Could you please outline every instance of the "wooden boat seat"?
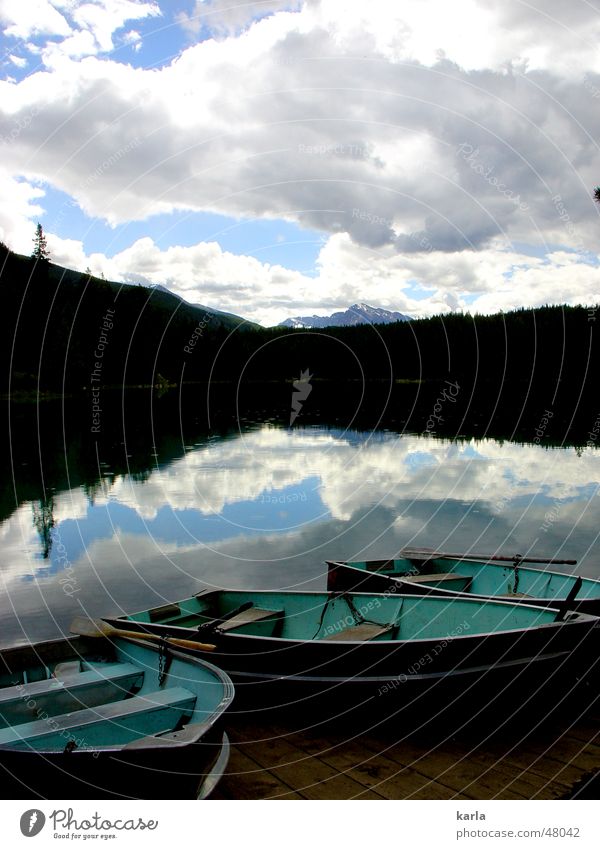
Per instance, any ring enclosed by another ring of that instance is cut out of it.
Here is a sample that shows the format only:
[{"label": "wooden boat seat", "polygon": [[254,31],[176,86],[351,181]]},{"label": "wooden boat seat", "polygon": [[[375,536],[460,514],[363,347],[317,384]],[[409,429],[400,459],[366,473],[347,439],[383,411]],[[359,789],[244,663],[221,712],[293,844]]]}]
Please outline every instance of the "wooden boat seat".
[{"label": "wooden boat seat", "polygon": [[317,638],[329,641],[365,641],[373,639],[382,634],[389,632],[395,626],[391,624],[368,623],[364,622],[343,629],[323,637]]},{"label": "wooden boat seat", "polygon": [[171,603],[151,609],[148,613],[151,622],[168,622],[181,616],[181,611],[178,603]]},{"label": "wooden boat seat", "polygon": [[196,695],[180,686],[136,696],[123,700],[56,716],[49,719],[40,719],[0,730],[0,747],[21,748],[65,747],[69,740],[75,738],[81,748],[93,747],[98,745],[126,743],[139,736],[146,736],[175,728],[184,715],[190,717],[196,702]]},{"label": "wooden boat seat", "polygon": [[241,612],[234,617],[218,625],[218,629],[222,632],[225,632],[260,622],[282,618],[284,614],[284,610],[273,610],[254,607]]},{"label": "wooden boat seat", "polygon": [[63,677],[67,664],[59,664],[64,669],[57,668],[60,676],[33,682],[0,688],[0,715],[6,723],[22,722],[25,716],[37,717],[42,712],[51,715],[63,713],[66,709],[75,711],[111,700],[123,699],[133,691],[142,685],[144,673],[142,669],[130,663],[115,663],[75,672],[73,665],[69,665],[70,673]]},{"label": "wooden boat seat", "polygon": [[383,571],[388,572],[394,572],[394,559],[387,559],[385,560],[372,560],[366,562],[366,568],[368,572],[378,572]]}]

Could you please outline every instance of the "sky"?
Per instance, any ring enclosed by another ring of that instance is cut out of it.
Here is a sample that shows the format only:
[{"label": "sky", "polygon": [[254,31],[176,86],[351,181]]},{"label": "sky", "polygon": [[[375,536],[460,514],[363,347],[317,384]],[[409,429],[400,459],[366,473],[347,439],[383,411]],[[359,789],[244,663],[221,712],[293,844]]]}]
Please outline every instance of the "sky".
[{"label": "sky", "polygon": [[592,197],[600,178],[600,0],[404,0],[400,4],[382,0],[269,0],[251,3],[215,0],[0,0],[0,239],[18,252],[30,254],[36,221],[43,225],[54,262],[116,280],[164,285],[182,297],[271,326],[292,315],[325,315],[360,301],[419,317],[455,311],[487,313],[548,304],[595,304],[600,302],[600,209]]}]

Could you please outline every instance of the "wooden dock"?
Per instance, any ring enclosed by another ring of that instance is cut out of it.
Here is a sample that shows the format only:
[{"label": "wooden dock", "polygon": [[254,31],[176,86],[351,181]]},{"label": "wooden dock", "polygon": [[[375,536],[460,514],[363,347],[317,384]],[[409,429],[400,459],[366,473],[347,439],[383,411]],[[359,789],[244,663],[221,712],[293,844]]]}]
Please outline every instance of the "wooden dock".
[{"label": "wooden dock", "polygon": [[588,786],[582,798],[592,798],[590,791],[597,794],[599,780],[592,777],[600,770],[600,710],[576,720],[538,727],[526,735],[515,728],[492,736],[466,733],[434,739],[415,739],[384,729],[362,730],[354,733],[344,729],[298,729],[283,723],[276,726],[259,723],[260,713],[253,721],[241,715],[227,728],[232,747],[228,769],[214,797],[222,799],[318,799],[322,800],[365,799],[479,800],[496,799],[526,800],[539,799],[568,799]]}]

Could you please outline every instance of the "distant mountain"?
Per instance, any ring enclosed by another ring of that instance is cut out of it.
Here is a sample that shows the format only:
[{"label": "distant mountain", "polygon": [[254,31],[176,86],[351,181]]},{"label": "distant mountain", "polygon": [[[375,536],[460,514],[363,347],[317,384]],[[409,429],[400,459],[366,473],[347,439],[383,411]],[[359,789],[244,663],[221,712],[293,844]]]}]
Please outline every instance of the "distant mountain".
[{"label": "distant mountain", "polygon": [[179,302],[179,308],[183,309],[193,315],[198,314],[200,319],[207,315],[211,317],[211,321],[216,322],[216,325],[221,325],[230,329],[239,325],[246,327],[246,329],[257,329],[259,325],[232,313],[222,311],[199,303],[189,302],[166,287],[161,284],[156,284],[149,286],[146,284],[140,284],[145,288],[147,288],[155,293],[160,292],[168,296],[170,303]]},{"label": "distant mountain", "polygon": [[292,328],[321,328],[333,326],[352,326],[366,324],[388,324],[403,321],[410,321],[411,317],[399,312],[373,307],[363,303],[359,303],[351,305],[347,310],[333,313],[329,316],[299,316],[288,318],[277,326]]}]

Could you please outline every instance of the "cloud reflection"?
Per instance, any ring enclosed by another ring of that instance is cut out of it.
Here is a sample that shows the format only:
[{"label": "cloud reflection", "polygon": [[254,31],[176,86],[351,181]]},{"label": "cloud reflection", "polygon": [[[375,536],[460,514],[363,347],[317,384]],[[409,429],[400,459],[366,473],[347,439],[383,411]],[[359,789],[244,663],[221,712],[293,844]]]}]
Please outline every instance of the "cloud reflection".
[{"label": "cloud reflection", "polygon": [[[24,503],[0,527],[5,592],[0,611],[8,610],[16,597],[23,603],[23,616],[39,613],[51,598],[53,611],[72,611],[81,602],[103,612],[188,592],[200,582],[218,586],[304,587],[322,585],[324,558],[389,555],[404,545],[427,545],[456,550],[523,552],[583,559],[588,574],[599,574],[597,537],[600,476],[600,453],[594,450],[556,449],[486,439],[450,441],[428,435],[340,432],[317,428],[286,430],[267,426],[187,451],[184,456],[143,476],[116,475],[105,478],[90,497],[80,488],[53,497],[53,536],[59,535],[63,553],[51,552],[48,560],[41,559],[41,540],[33,522],[32,503]],[[80,592],[67,600],[60,584],[66,567],[76,578]]]}]

